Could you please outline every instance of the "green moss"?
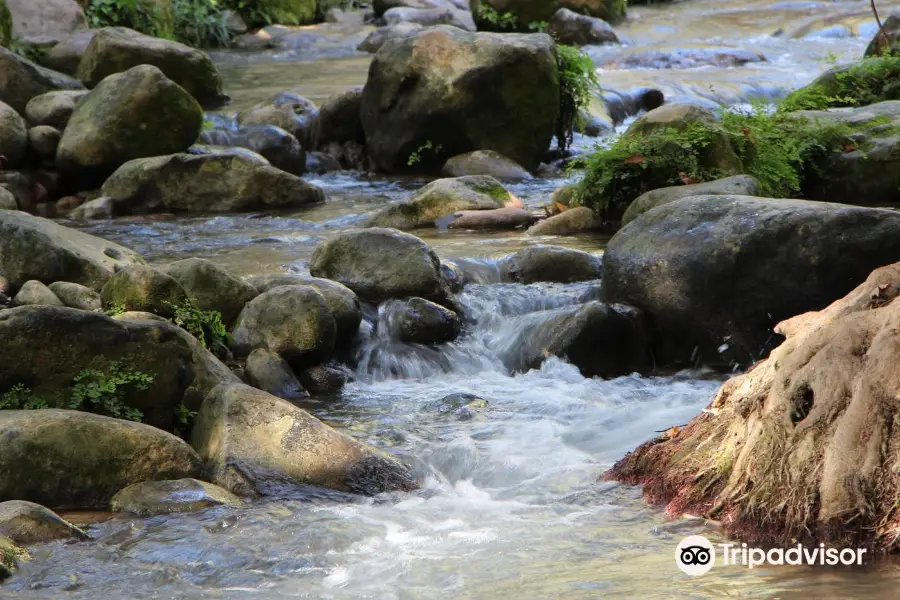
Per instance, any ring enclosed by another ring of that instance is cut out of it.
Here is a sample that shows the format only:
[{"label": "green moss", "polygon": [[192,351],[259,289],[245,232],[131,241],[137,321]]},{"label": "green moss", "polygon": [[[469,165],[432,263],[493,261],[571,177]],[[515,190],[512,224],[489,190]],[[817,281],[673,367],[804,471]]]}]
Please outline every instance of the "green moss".
[{"label": "green moss", "polygon": [[12,39],[12,15],[6,3],[6,0],[0,0],[0,46],[8,47]]},{"label": "green moss", "polygon": [[598,87],[595,69],[591,58],[577,47],[558,44],[556,48],[559,81],[560,99],[560,108],[556,119],[555,135],[559,150],[565,152],[571,143],[579,112],[590,104],[592,91]]},{"label": "green moss", "polygon": [[802,110],[815,110],[839,107],[864,106],[887,100],[900,99],[900,56],[887,56],[866,58],[851,65],[833,68],[819,77],[809,85],[790,94],[780,105],[779,110],[783,112]]}]

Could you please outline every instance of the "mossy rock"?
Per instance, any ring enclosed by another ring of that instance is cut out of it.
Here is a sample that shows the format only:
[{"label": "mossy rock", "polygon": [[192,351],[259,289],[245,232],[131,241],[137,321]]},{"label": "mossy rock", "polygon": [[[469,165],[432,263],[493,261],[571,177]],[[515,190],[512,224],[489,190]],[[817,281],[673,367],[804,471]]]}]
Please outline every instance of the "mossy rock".
[{"label": "mossy rock", "polygon": [[779,110],[787,112],[801,110],[815,110],[839,107],[849,107],[864,106],[888,100],[900,100],[900,56],[867,57],[853,64],[835,67],[822,74],[807,86],[795,91],[786,97],[779,106]]},{"label": "mossy rock", "polygon": [[181,284],[171,276],[147,266],[131,266],[119,270],[106,282],[100,293],[103,306],[121,308],[127,311],[141,311],[150,312],[166,318],[174,317],[175,307],[188,303],[188,296]]},{"label": "mossy rock", "polygon": [[73,538],[81,540],[90,539],[84,531],[63,519],[52,511],[38,504],[31,502],[19,500],[11,500],[4,502],[0,502],[0,537],[5,537],[17,544],[28,545],[56,540]]},{"label": "mossy rock", "polygon": [[563,7],[576,13],[602,19],[610,23],[615,23],[625,19],[627,7],[626,0],[530,0],[472,0],[470,4],[473,17],[480,31],[497,31],[506,32],[513,31],[528,32],[533,31],[537,25],[549,23],[557,11]]}]

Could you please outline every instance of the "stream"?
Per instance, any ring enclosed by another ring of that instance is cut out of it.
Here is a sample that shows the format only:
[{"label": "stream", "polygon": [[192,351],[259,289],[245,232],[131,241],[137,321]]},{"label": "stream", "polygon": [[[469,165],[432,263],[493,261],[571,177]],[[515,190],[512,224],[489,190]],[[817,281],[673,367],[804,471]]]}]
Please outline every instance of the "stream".
[{"label": "stream", "polygon": [[[355,378],[338,397],[309,402],[305,407],[328,424],[406,459],[424,479],[417,492],[361,499],[317,490],[256,502],[247,510],[213,509],[201,513],[137,519],[104,515],[68,515],[85,523],[94,543],[49,543],[32,548],[33,557],[0,590],[0,598],[144,599],[297,598],[347,599],[514,598],[897,598],[900,570],[890,562],[864,568],[788,567],[718,567],[702,577],[686,577],[674,565],[675,546],[686,535],[703,534],[716,543],[725,540],[717,527],[697,519],[668,519],[660,508],[645,504],[637,488],[598,481],[598,476],[626,452],[670,426],[686,423],[710,402],[723,376],[696,370],[661,376],[586,379],[572,366],[552,357],[538,370],[515,372],[510,368],[518,340],[556,310],[594,298],[597,284],[499,284],[494,276],[497,258],[530,244],[551,243],[599,253],[607,240],[598,236],[531,239],[519,233],[474,233],[415,231],[444,258],[461,260],[480,277],[459,296],[467,317],[466,335],[438,350],[386,341],[373,332],[372,314],[364,320]],[[653,86],[671,99],[687,99],[717,106],[740,104],[757,97],[774,99],[806,83],[830,65],[858,58],[877,29],[866,1],[688,0],[682,3],[631,8],[629,21],[616,27],[624,47],[590,47],[605,94],[628,95]],[[327,204],[288,212],[214,216],[136,217],[72,225],[132,247],[154,263],[203,256],[241,275],[287,271],[304,273],[315,245],[335,232],[356,227],[372,210],[402,200],[425,181],[345,172],[306,178],[326,190]],[[366,31],[324,26],[321,34],[287,49],[251,54],[216,52],[235,111],[293,87],[318,104],[334,92],[364,83],[370,57],[352,51]],[[541,207],[564,178],[508,186],[530,208]],[[883,18],[899,3],[880,2]]]}]

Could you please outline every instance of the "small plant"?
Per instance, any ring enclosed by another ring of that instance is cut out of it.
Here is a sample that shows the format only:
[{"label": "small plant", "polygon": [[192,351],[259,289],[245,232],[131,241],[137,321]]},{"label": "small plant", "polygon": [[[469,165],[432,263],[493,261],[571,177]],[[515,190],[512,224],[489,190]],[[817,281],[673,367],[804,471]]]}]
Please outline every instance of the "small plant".
[{"label": "small plant", "polygon": [[480,19],[489,24],[491,28],[497,31],[515,31],[518,27],[518,20],[516,16],[509,12],[505,12],[501,13],[489,5],[485,4],[479,8],[479,15]]},{"label": "small plant", "polygon": [[110,317],[119,315],[127,312],[127,307],[125,303],[120,301],[121,302],[114,302],[108,303],[103,312]]},{"label": "small plant", "polygon": [[89,405],[103,414],[118,418],[141,422],[143,414],[140,410],[127,406],[126,399],[130,393],[146,391],[154,380],[154,376],[131,368],[120,361],[110,361],[105,369],[95,368],[84,369],[74,377],[69,408],[82,411]]},{"label": "small plant", "polygon": [[18,383],[2,394],[0,394],[0,409],[18,409],[29,410],[49,408],[48,402],[34,395],[31,390],[23,384]]},{"label": "small plant", "polygon": [[161,8],[156,3],[139,0],[90,0],[85,12],[90,28],[97,28],[121,26],[130,28],[145,34],[157,37],[171,38],[174,33],[166,28]]},{"label": "small plant", "polygon": [[592,59],[577,47],[560,44],[556,46],[560,87],[560,109],[557,117],[555,137],[560,151],[565,152],[571,143],[580,110],[587,106],[590,102],[592,90],[598,87],[598,83]]},{"label": "small plant", "polygon": [[222,358],[228,356],[229,335],[218,311],[205,311],[198,308],[194,302],[189,300],[178,304],[169,304],[174,312],[173,323],[192,334],[205,347],[218,357]]},{"label": "small plant", "polygon": [[409,155],[407,163],[408,166],[413,166],[419,163],[423,160],[423,154],[430,150],[436,155],[442,151],[443,147],[439,144],[435,146],[430,139],[428,140]]},{"label": "small plant", "polygon": [[545,21],[533,21],[528,24],[528,30],[533,32],[542,33],[546,33],[549,28],[549,23]]},{"label": "small plant", "polygon": [[881,56],[865,58],[851,65],[836,67],[822,75],[809,85],[788,95],[780,105],[779,110],[783,112],[802,110],[816,110],[839,107],[863,106],[882,101],[900,99],[900,57],[889,52]]},{"label": "small plant", "polygon": [[172,5],[174,21],[174,34],[176,39],[181,42],[193,46],[205,46],[209,45],[220,46],[227,45],[231,39],[225,12],[217,0],[173,0]]}]

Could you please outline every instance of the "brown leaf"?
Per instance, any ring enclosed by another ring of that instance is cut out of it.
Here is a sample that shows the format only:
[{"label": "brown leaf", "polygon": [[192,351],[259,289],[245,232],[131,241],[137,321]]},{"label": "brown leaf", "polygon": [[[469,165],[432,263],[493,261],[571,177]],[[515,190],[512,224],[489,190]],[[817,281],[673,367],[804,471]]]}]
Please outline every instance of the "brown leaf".
[{"label": "brown leaf", "polygon": [[645,162],[644,156],[640,155],[634,155],[624,159],[623,163],[627,165],[632,164],[641,164]]},{"label": "brown leaf", "polygon": [[848,152],[853,152],[857,150],[857,146],[855,144],[851,143],[846,143],[843,147],[843,152],[847,153]]},{"label": "brown leaf", "polygon": [[745,127],[740,129],[741,133],[746,137],[750,137],[751,131],[749,128]]},{"label": "brown leaf", "polygon": [[554,202],[554,206],[557,212],[557,214],[565,212],[569,210],[571,208],[567,205],[563,204],[559,202]]},{"label": "brown leaf", "polygon": [[698,183],[698,180],[695,178],[690,177],[690,176],[683,172],[679,172],[678,175],[682,182],[686,185]]}]

